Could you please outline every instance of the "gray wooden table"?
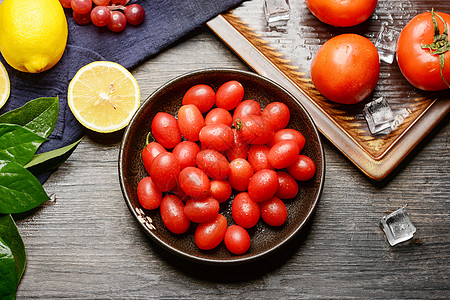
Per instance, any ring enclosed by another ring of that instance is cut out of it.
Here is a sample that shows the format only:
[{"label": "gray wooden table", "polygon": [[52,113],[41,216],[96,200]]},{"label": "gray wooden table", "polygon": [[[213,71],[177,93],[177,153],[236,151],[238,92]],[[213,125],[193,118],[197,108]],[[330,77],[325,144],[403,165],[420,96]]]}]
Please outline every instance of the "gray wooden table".
[{"label": "gray wooden table", "polygon": [[[46,203],[31,213],[21,217],[17,222],[25,243],[28,256],[27,268],[17,292],[17,298],[140,299],[154,298],[175,299],[227,298],[246,299],[269,298],[283,299],[316,298],[450,298],[450,172],[449,156],[450,136],[447,116],[423,141],[387,181],[380,183],[372,182],[359,171],[328,141],[324,140],[327,166],[325,187],[314,217],[295,240],[275,254],[250,265],[226,268],[210,267],[190,263],[168,253],[153,242],[138,226],[132,217],[122,197],[118,179],[118,157],[121,135],[88,135],[65,164],[54,173],[44,186],[48,194],[56,194],[56,201]],[[174,77],[193,70],[212,67],[227,67],[248,70],[246,65],[206,28],[202,28],[133,71],[140,85],[143,98],[149,95],[162,84]],[[378,224],[381,216],[406,204],[412,222],[418,228],[413,240],[393,247],[388,244]]]}]

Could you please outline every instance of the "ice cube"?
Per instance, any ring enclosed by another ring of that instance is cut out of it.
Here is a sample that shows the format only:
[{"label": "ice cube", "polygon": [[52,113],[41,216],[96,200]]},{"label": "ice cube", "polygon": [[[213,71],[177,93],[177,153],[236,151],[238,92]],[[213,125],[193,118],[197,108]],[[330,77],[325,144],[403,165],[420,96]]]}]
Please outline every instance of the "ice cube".
[{"label": "ice cube", "polygon": [[406,207],[401,207],[401,208],[381,218],[380,225],[382,229],[385,233],[387,239],[390,245],[393,246],[397,244],[411,239],[416,231],[415,226],[411,222],[408,216],[406,211]]},{"label": "ice cube", "polygon": [[400,31],[392,27],[388,26],[387,22],[383,22],[375,43],[375,45],[378,51],[380,60],[390,64],[392,64],[394,59],[395,54],[397,45],[397,41],[400,34]]},{"label": "ice cube", "polygon": [[372,134],[380,133],[382,131],[391,128],[391,123],[394,119],[394,115],[387,101],[383,96],[379,98],[374,100],[366,104],[363,110],[364,115],[366,120],[368,124],[369,129]]},{"label": "ice cube", "polygon": [[268,26],[274,28],[281,28],[286,26],[288,21],[290,18],[290,7],[289,0],[264,0],[264,12],[266,21]]}]

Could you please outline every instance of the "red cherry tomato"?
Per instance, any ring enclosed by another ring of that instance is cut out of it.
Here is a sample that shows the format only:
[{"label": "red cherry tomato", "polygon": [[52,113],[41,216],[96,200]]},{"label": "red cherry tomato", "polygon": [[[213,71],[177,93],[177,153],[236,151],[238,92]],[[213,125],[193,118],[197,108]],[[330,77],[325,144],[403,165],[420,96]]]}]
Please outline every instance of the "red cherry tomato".
[{"label": "red cherry tomato", "polygon": [[276,197],[272,197],[272,198],[261,203],[260,202],[261,217],[268,225],[275,226],[280,226],[284,224],[287,218],[287,210],[286,206],[283,201]]},{"label": "red cherry tomato", "polygon": [[199,137],[202,147],[208,149],[213,149],[219,151],[225,151],[230,148],[233,142],[233,133],[230,127],[223,124],[215,124],[213,125],[208,125],[203,127],[200,132]]},{"label": "red cherry tomato", "polygon": [[232,253],[236,255],[244,254],[249,249],[251,244],[251,240],[250,236],[246,230],[242,227],[238,225],[231,225],[227,230],[225,234],[224,241],[226,248]]},{"label": "red cherry tomato", "polygon": [[189,196],[193,198],[197,198],[201,199],[207,196],[210,188],[210,182],[208,176],[204,172],[199,169],[195,167],[187,167],[181,171],[178,178],[179,184],[182,190]]},{"label": "red cherry tomato", "polygon": [[311,78],[315,86],[320,93],[327,98],[332,101],[344,104],[352,104],[360,102],[370,95],[374,89],[379,79],[380,64],[377,50],[373,43],[368,39],[362,36],[355,34],[341,34],[330,39],[322,45],[316,54],[311,64]]},{"label": "red cherry tomato", "polygon": [[334,0],[306,0],[306,4],[311,13],[324,23],[337,27],[347,27],[359,24],[367,20],[373,13],[377,4],[377,0],[354,0],[350,1]]},{"label": "red cherry tomato", "polygon": [[284,103],[278,102],[272,102],[267,105],[264,109],[262,113],[262,116],[266,118],[270,123],[272,126],[273,130],[277,131],[284,128],[288,125],[290,118],[290,113],[289,109]]},{"label": "red cherry tomato", "polygon": [[264,169],[274,169],[274,168],[270,163],[268,159],[268,154],[269,156],[270,149],[268,146],[264,145],[251,145],[249,149],[248,156],[248,161],[252,167],[255,172],[257,172]]},{"label": "red cherry tomato", "polygon": [[297,144],[298,146],[300,151],[304,148],[305,142],[306,142],[304,136],[298,131],[294,129],[286,128],[275,132],[273,140],[267,146],[271,147],[277,143],[284,140],[294,140]]},{"label": "red cherry tomato", "polygon": [[152,121],[151,130],[153,135],[157,142],[159,142],[163,147],[167,149],[171,149],[175,147],[181,140],[181,134],[178,127],[178,123],[176,119],[171,115],[167,113],[163,112],[158,112],[155,116]]},{"label": "red cherry tomato", "polygon": [[298,193],[299,189],[299,186],[297,182],[292,176],[285,172],[277,172],[279,186],[275,196],[281,199],[291,199],[295,197]]},{"label": "red cherry tomato", "polygon": [[216,247],[223,241],[227,228],[227,220],[223,215],[219,214],[211,221],[199,224],[196,229],[194,236],[195,241],[198,247],[202,250],[210,250]]},{"label": "red cherry tomato", "polygon": [[210,183],[210,187],[209,196],[213,197],[215,199],[220,203],[222,203],[230,199],[232,192],[232,188],[228,181],[226,180],[212,180]]},{"label": "red cherry tomato", "polygon": [[150,170],[150,176],[153,182],[158,189],[163,192],[168,191],[172,189],[176,186],[177,182],[178,175],[180,172],[180,166],[178,161],[172,153],[168,152],[162,152],[154,159],[151,165]]},{"label": "red cherry tomato", "polygon": [[287,168],[288,173],[294,178],[297,180],[301,181],[305,181],[310,179],[314,176],[316,169],[314,162],[308,157],[304,155],[299,155],[296,161],[291,165]]},{"label": "red cherry tomato", "polygon": [[191,104],[187,104],[180,107],[178,114],[178,126],[181,134],[188,140],[193,141],[197,141],[199,138],[199,133],[201,129],[205,126],[205,122],[203,116],[200,111],[195,105]]},{"label": "red cherry tomato", "polygon": [[137,194],[139,202],[144,209],[150,210],[158,208],[160,205],[162,197],[162,193],[156,187],[153,183],[150,177],[144,177],[138,184],[137,190]]},{"label": "red cherry tomato", "polygon": [[291,140],[281,141],[275,144],[270,150],[268,155],[268,159],[270,163],[274,168],[278,169],[282,169],[287,167],[295,162],[299,154],[299,150],[298,146],[296,142]]},{"label": "red cherry tomato", "polygon": [[180,164],[180,168],[181,170],[189,166],[194,167],[196,166],[196,157],[197,155],[200,151],[200,147],[195,143],[191,141],[182,141],[182,142],[175,146],[175,147],[172,151],[172,152],[179,162]]},{"label": "red cherry tomato", "polygon": [[244,100],[236,107],[234,111],[232,120],[234,121],[248,115],[261,115],[262,113],[261,108],[259,103],[254,100]]},{"label": "red cherry tomato", "polygon": [[202,199],[189,199],[186,203],[184,209],[184,213],[187,218],[192,222],[198,223],[202,223],[210,221],[216,218],[219,212],[220,207],[219,202],[215,199],[211,197],[207,197]]},{"label": "red cherry tomato", "polygon": [[216,97],[214,90],[209,86],[204,84],[200,84],[192,87],[186,92],[182,100],[182,104],[185,105],[189,104],[193,104],[198,107],[201,113],[205,113],[211,109],[215,103]]},{"label": "red cherry tomato", "polygon": [[226,110],[222,108],[215,108],[208,112],[208,113],[205,118],[205,125],[222,124],[229,126],[231,126],[232,122],[232,117],[230,113]]},{"label": "red cherry tomato", "polygon": [[232,129],[233,137],[233,141],[229,149],[225,151],[227,157],[229,161],[231,161],[237,158],[247,159],[248,155],[249,148],[249,144],[245,143],[240,136],[240,134],[235,130],[237,129]]},{"label": "red cherry tomato", "polygon": [[144,166],[148,173],[150,173],[150,168],[151,164],[156,156],[163,152],[167,152],[165,148],[160,144],[156,142],[152,142],[147,144],[144,148],[142,152],[142,157],[144,165]]},{"label": "red cherry tomato", "polygon": [[232,216],[234,221],[239,225],[245,228],[249,228],[253,227],[258,223],[260,216],[260,209],[258,204],[251,199],[248,193],[244,192],[237,194],[233,200],[232,207]]},{"label": "red cherry tomato", "polygon": [[261,202],[269,199],[274,196],[278,188],[278,177],[276,172],[272,170],[265,169],[255,173],[251,178],[249,184],[248,189],[248,193],[251,199],[256,202]]},{"label": "red cherry tomato", "polygon": [[[435,35],[431,12],[425,12],[414,17],[403,29],[398,39],[396,56],[399,68],[404,76],[411,84],[417,88],[428,91],[435,91],[444,90],[450,88],[450,52],[449,50],[443,51],[441,55],[437,54],[433,54],[429,47],[423,47],[433,44]],[[439,29],[439,33],[443,34],[445,27],[450,30],[450,14],[439,12],[434,12],[434,17],[437,23]],[[441,49],[445,48],[450,49],[450,42],[448,37],[443,36],[438,43],[442,43]],[[442,76],[441,72],[440,57],[442,57],[443,63]],[[446,23],[446,27],[439,17],[443,18]]]},{"label": "red cherry tomato", "polygon": [[217,107],[226,109],[227,110],[231,110],[235,108],[242,101],[244,94],[244,89],[241,83],[237,81],[233,80],[234,81],[229,81],[220,86],[216,93],[216,103]]},{"label": "red cherry tomato", "polygon": [[229,171],[229,163],[225,156],[219,152],[211,149],[202,150],[197,154],[196,159],[197,166],[210,177],[214,179],[220,180],[226,178]]},{"label": "red cherry tomato", "polygon": [[269,121],[261,116],[253,115],[249,115],[241,118],[235,121],[235,126],[243,141],[249,144],[267,144],[272,140],[274,135],[274,131]]},{"label": "red cherry tomato", "polygon": [[160,209],[161,218],[164,224],[169,231],[176,234],[180,234],[184,233],[189,229],[190,225],[190,221],[186,217],[184,213],[184,204],[178,197],[174,195],[169,194],[164,196],[161,202]]},{"label": "red cherry tomato", "polygon": [[229,163],[230,170],[228,176],[228,181],[233,189],[243,192],[248,190],[249,182],[254,173],[253,169],[248,161],[244,159],[238,158]]}]

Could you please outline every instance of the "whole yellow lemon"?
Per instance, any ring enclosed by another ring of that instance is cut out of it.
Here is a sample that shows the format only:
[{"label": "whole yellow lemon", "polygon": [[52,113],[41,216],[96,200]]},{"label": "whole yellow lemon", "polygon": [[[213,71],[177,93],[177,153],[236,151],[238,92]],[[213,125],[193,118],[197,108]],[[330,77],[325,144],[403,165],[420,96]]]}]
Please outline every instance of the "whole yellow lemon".
[{"label": "whole yellow lemon", "polygon": [[62,6],[58,0],[4,0],[0,5],[0,51],[7,63],[16,69],[24,72],[37,73],[47,70],[54,66],[61,58],[63,54],[67,43],[68,31],[67,21]]}]

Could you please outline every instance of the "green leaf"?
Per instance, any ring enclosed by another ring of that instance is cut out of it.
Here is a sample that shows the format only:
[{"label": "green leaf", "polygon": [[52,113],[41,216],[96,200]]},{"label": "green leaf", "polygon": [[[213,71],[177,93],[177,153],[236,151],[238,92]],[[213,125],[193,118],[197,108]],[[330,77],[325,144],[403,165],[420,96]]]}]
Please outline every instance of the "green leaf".
[{"label": "green leaf", "polygon": [[15,294],[17,287],[17,283],[15,267],[15,262],[13,254],[11,250],[0,237],[0,279],[1,277],[0,284],[0,299],[15,299]]},{"label": "green leaf", "polygon": [[12,217],[8,214],[4,215],[0,215],[0,237],[8,246],[11,250],[15,260],[15,268],[16,272],[17,284],[18,285],[25,269],[26,263],[26,256],[25,247],[22,238]]},{"label": "green leaf", "polygon": [[38,148],[46,139],[40,136],[28,129],[18,125],[12,124],[0,124],[0,160],[11,161],[16,162],[21,165],[24,165],[30,161]]},{"label": "green leaf", "polygon": [[44,97],[42,98],[38,98],[30,101],[21,107],[6,113],[0,116],[0,123],[15,124],[23,126],[43,137],[48,137],[54,129],[59,113],[59,102],[58,97]]},{"label": "green leaf", "polygon": [[76,146],[80,143],[83,138],[67,146],[47,152],[34,155],[30,162],[24,166],[26,168],[32,171],[37,170],[35,171],[44,170],[49,170],[53,169],[57,167],[65,161],[71,154],[75,150]]},{"label": "green leaf", "polygon": [[46,193],[40,183],[35,176],[22,166],[14,162],[10,162],[0,161],[0,213],[7,214],[12,214],[25,212],[38,206],[49,199]]}]

